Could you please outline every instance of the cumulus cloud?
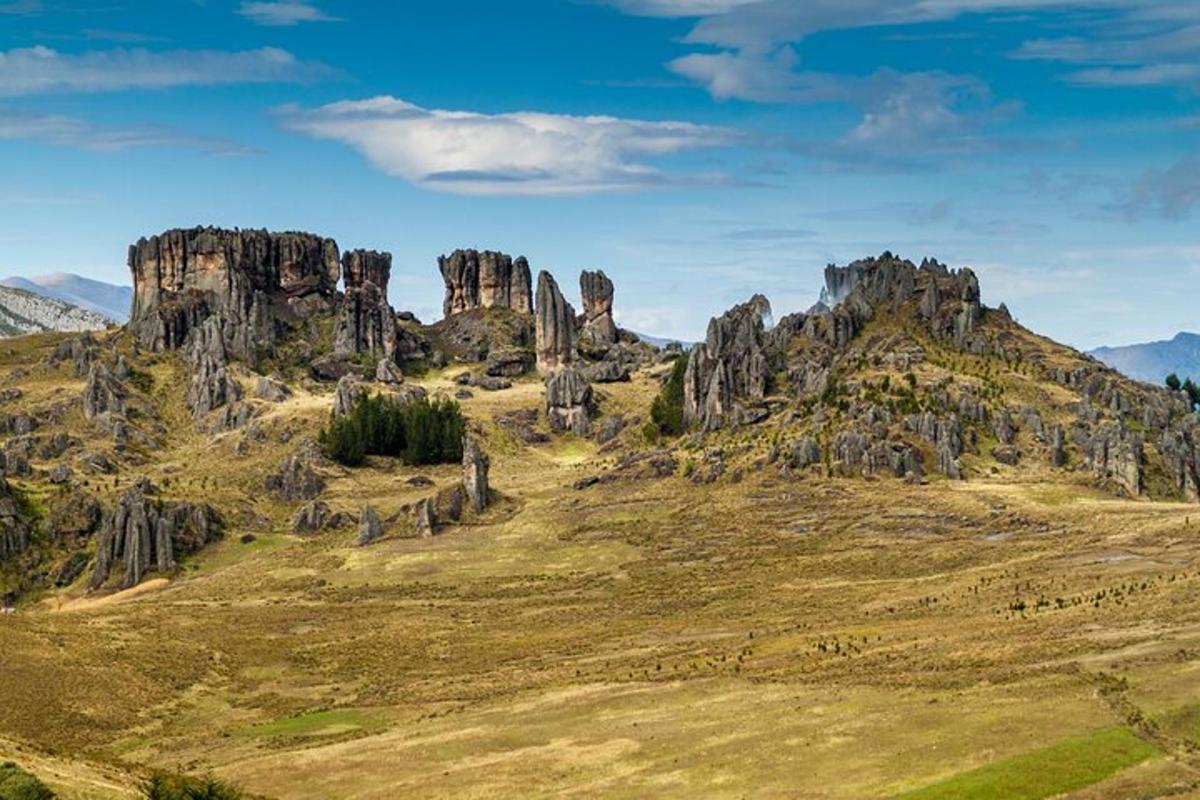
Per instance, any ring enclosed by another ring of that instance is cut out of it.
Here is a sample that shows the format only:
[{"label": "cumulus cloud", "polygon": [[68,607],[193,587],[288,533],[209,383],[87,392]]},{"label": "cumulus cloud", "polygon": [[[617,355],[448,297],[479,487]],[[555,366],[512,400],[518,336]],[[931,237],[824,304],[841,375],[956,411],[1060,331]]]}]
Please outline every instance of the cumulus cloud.
[{"label": "cumulus cloud", "polygon": [[303,0],[285,0],[278,2],[243,2],[239,10],[241,15],[260,25],[280,27],[292,26],[306,22],[336,21],[336,18],[327,15],[311,2]]},{"label": "cumulus cloud", "polygon": [[303,61],[284,50],[271,47],[242,51],[152,51],[144,49],[117,49],[67,54],[42,46],[0,51],[0,97],[56,93],[90,93],[140,89],[160,89],[184,86],[284,82],[307,82],[334,75],[331,69],[319,63]]},{"label": "cumulus cloud", "polygon": [[364,100],[336,102],[310,110],[292,104],[277,110],[285,127],[321,139],[340,141],[358,150],[379,170],[428,189],[461,194],[558,194],[630,189],[677,184],[729,183],[725,176],[686,174],[665,171],[650,163],[659,158],[701,148],[718,148],[734,144],[742,137],[729,129],[670,121],[657,122],[602,116],[573,116],[534,112],[494,114],[426,109],[388,95]]},{"label": "cumulus cloud", "polygon": [[27,112],[11,108],[0,108],[0,140],[24,139],[49,144],[68,146],[91,151],[112,153],[136,148],[159,147],[181,148],[225,155],[243,155],[257,152],[252,149],[223,138],[200,136],[157,125],[119,126],[98,125],[75,117]]}]

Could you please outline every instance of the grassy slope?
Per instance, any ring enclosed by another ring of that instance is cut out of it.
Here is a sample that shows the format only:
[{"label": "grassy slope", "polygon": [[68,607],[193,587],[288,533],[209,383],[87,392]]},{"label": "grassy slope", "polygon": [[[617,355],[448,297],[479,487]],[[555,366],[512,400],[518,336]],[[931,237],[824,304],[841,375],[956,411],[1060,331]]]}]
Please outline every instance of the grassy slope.
[{"label": "grassy slope", "polygon": [[[1186,746],[1200,662],[1200,512],[1193,506],[1120,501],[1090,489],[1082,478],[1042,469],[1001,470],[965,484],[917,487],[884,480],[780,480],[769,470],[700,487],[681,479],[618,481],[575,492],[570,485],[613,464],[618,455],[570,438],[530,448],[494,424],[495,413],[539,404],[536,381],[463,401],[467,414],[486,436],[502,501],[483,518],[429,541],[407,538],[407,516],[375,547],[354,548],[352,528],[302,540],[287,533],[293,505],[276,503],[259,490],[262,476],[319,424],[331,401],[327,391],[302,392],[262,420],[268,437],[237,456],[238,433],[214,438],[193,432],[178,400],[179,373],[169,358],[148,369],[172,436],[144,469],[180,497],[204,497],[227,511],[231,535],[189,562],[181,579],[117,598],[85,598],[79,586],[39,598],[0,622],[0,733],[33,753],[85,755],[89,763],[208,771],[273,797],[524,796],[884,797],[1010,770],[1065,742],[1126,726],[1165,755],[1098,783],[1110,797],[1134,797],[1196,782],[1196,767]],[[380,462],[370,470],[329,473],[328,503],[353,512],[369,501],[386,517],[431,491],[406,484],[416,471]],[[644,374],[631,384],[603,387],[608,411],[643,414],[655,385]],[[78,392],[73,382],[36,372],[22,381],[31,405]],[[750,446],[746,464],[777,436],[774,422],[725,442]],[[1009,393],[1044,391],[1019,374],[1004,378]],[[95,486],[108,498],[133,479],[130,472]],[[420,472],[447,486],[458,470],[441,467]],[[451,390],[447,376],[435,373],[421,379],[434,390]],[[1087,774],[1097,781],[1133,760]],[[24,339],[5,368],[29,355]]]}]

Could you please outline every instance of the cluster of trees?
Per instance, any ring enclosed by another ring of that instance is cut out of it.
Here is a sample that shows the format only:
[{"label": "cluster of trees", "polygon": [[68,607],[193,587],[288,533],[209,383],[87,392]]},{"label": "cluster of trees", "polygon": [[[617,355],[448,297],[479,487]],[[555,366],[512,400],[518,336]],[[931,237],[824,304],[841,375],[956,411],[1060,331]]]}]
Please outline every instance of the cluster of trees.
[{"label": "cluster of trees", "polygon": [[368,455],[394,456],[409,465],[459,462],[462,457],[462,441],[466,428],[465,421],[458,403],[447,398],[432,400],[421,398],[405,400],[383,395],[365,396],[360,397],[349,414],[332,418],[319,434],[319,443],[326,456],[343,465],[352,467],[362,465]]},{"label": "cluster of trees", "polygon": [[1166,384],[1169,389],[1178,392],[1182,391],[1187,394],[1194,410],[1200,406],[1200,387],[1190,377],[1182,382],[1177,374],[1173,373],[1166,377]]},{"label": "cluster of trees", "polygon": [[196,778],[159,772],[155,774],[143,784],[142,790],[145,800],[243,800],[243,793],[233,786],[210,777]]},{"label": "cluster of trees", "polygon": [[0,800],[54,800],[55,794],[35,776],[25,771],[13,762],[0,763]]},{"label": "cluster of trees", "polygon": [[688,360],[685,356],[676,359],[667,380],[652,403],[650,411],[651,420],[646,427],[647,438],[657,438],[657,436],[678,436],[684,432],[683,412],[684,392],[684,380]]}]

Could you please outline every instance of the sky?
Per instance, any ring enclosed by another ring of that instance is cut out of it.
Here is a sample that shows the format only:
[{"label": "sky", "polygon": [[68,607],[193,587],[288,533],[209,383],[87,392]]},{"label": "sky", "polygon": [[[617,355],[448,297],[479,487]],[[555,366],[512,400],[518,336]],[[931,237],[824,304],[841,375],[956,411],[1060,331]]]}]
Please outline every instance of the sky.
[{"label": "sky", "polygon": [[126,247],[141,236],[195,225],[311,231],[336,238],[342,248],[365,247],[393,252],[392,304],[430,322],[440,316],[442,289],[436,257],[461,247],[502,250],[554,273],[578,307],[578,271],[601,268],[615,281],[618,324],[644,333],[699,339],[709,318],[758,291],[770,297],[776,318],[817,301],[824,266],[890,251],[917,261],[926,256],[979,272],[985,304],[1006,304],[1022,324],[1080,348],[1157,339],[1197,328],[1200,275],[1200,2],[1189,0],[455,0],[388,2],[355,0],[0,0],[0,274],[72,273],[127,284]]}]

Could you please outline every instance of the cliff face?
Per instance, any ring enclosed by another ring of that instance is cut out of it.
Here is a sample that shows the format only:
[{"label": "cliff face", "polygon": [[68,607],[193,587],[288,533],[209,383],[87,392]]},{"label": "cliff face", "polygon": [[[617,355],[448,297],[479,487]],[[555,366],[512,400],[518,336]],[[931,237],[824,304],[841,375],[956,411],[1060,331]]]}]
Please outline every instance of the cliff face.
[{"label": "cliff face", "polygon": [[523,314],[533,314],[533,301],[530,267],[524,257],[513,258],[505,254],[493,251],[457,250],[448,256],[441,256],[438,261],[445,286],[443,310],[446,317],[478,308],[505,308]]},{"label": "cliff face", "polygon": [[177,349],[185,345],[190,331],[210,315],[221,314],[226,347],[233,356],[254,363],[258,347],[270,348],[277,339],[279,325],[316,307],[328,311],[334,301],[340,270],[337,244],[333,240],[305,233],[272,233],[262,230],[224,230],[212,228],[192,228],[141,239],[130,248],[128,262],[135,288],[129,326],[140,345],[153,350]]}]

